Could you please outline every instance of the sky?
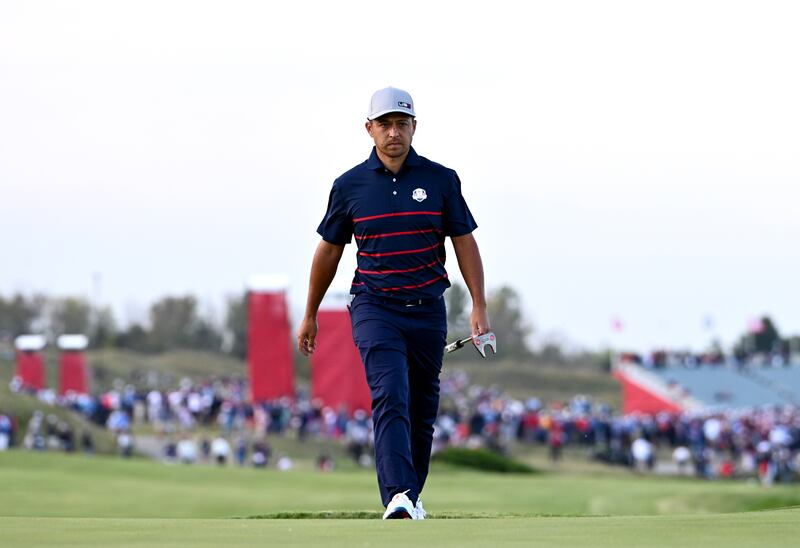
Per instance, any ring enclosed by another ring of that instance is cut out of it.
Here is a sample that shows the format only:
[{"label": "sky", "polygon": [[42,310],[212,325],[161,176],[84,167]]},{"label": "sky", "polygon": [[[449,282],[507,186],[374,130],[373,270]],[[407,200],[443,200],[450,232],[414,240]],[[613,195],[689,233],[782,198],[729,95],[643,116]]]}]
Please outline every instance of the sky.
[{"label": "sky", "polygon": [[[333,179],[368,156],[372,144],[363,127],[369,98],[375,90],[390,85],[410,91],[419,120],[413,146],[420,154],[456,170],[474,217],[489,290],[508,284],[518,290],[537,345],[554,339],[572,348],[648,350],[657,347],[703,349],[713,337],[730,346],[754,317],[769,314],[783,334],[799,334],[800,226],[800,5],[795,2],[445,2],[246,2],[236,1],[38,2],[5,0],[0,5],[0,296],[16,292],[82,296],[113,307],[120,323],[145,320],[150,303],[165,295],[197,294],[206,313],[223,316],[225,297],[241,293],[250,275],[287,274],[293,323],[300,322],[318,226]],[[347,247],[333,288],[347,289],[356,262],[353,245]],[[451,249],[448,270],[454,280],[460,277]]]}]

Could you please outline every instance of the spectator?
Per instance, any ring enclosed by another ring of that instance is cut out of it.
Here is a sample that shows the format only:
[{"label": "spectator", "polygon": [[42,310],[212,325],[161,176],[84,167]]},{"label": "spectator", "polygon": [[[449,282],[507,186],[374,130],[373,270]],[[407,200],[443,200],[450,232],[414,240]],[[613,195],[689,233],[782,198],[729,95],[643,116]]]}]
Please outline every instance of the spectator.
[{"label": "spectator", "polygon": [[284,454],[278,460],[276,464],[278,470],[283,471],[290,471],[293,467],[293,463],[290,457]]},{"label": "spectator", "polygon": [[83,430],[81,437],[81,446],[84,453],[90,455],[94,453],[94,441],[91,432],[87,430]]},{"label": "spectator", "polygon": [[133,437],[129,431],[121,431],[117,436],[117,443],[119,450],[121,456],[125,458],[129,458],[133,455],[134,445]]},{"label": "spectator", "polygon": [[187,436],[185,436],[177,443],[177,459],[184,464],[193,464],[197,461],[198,455],[198,451],[197,446],[194,440]]},{"label": "spectator", "polygon": [[318,457],[316,462],[317,466],[317,469],[323,472],[328,472],[334,470],[334,462],[331,456],[325,452],[321,452]]},{"label": "spectator", "polygon": [[214,460],[218,465],[223,466],[226,464],[231,452],[230,442],[222,436],[217,436],[211,443],[210,452]]},{"label": "spectator", "polygon": [[243,436],[238,436],[236,443],[236,449],[235,453],[236,457],[236,461],[239,466],[244,466],[246,461],[247,455],[247,439]]},{"label": "spectator", "polygon": [[253,443],[252,462],[255,468],[265,468],[268,464],[271,453],[271,449],[268,443],[264,440],[260,440]]},{"label": "spectator", "polygon": [[11,447],[13,440],[13,423],[10,416],[0,413],[0,451],[4,451]]},{"label": "spectator", "polygon": [[654,452],[652,443],[643,437],[639,437],[631,444],[631,453],[636,470],[640,472],[649,471],[653,469],[654,465]]},{"label": "spectator", "polygon": [[691,453],[687,447],[683,446],[679,446],[674,449],[672,456],[673,460],[677,467],[679,474],[683,475],[687,475],[689,472],[691,457]]}]

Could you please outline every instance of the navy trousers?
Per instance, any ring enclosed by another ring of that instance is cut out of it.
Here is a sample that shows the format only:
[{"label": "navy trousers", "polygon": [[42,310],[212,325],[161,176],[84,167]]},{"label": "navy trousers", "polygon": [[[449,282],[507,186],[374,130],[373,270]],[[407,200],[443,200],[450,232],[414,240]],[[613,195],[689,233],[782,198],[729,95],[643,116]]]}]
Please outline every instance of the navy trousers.
[{"label": "navy trousers", "polygon": [[380,297],[362,293],[355,296],[350,306],[353,335],[364,365],[368,384],[371,391],[375,444],[375,462],[381,499],[384,506],[388,505],[393,495],[408,490],[409,499],[415,502],[424,486],[429,468],[434,423],[437,417],[439,401],[439,381],[446,335],[446,311],[443,297],[412,306]]}]

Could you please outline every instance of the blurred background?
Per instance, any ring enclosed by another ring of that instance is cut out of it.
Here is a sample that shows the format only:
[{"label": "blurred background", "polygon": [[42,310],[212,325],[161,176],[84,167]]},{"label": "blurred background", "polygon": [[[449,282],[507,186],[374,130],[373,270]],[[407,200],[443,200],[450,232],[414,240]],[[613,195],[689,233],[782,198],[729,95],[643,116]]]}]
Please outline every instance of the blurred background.
[{"label": "blurred background", "polygon": [[[292,351],[292,334],[302,313],[311,258],[333,178],[368,157],[372,144],[363,127],[371,92],[389,85],[410,90],[419,114],[414,146],[420,154],[457,170],[477,224],[499,354],[485,361],[468,349],[446,358],[435,451],[484,449],[478,466],[495,466],[489,454],[539,468],[611,466],[657,474],[752,478],[767,484],[797,480],[800,443],[800,307],[795,288],[800,275],[798,196],[800,135],[799,10],[792,2],[593,2],[472,5],[458,2],[352,3],[300,2],[7,2],[0,11],[0,449],[102,453],[173,462],[278,468],[371,468],[371,425],[358,358],[336,347],[313,363]],[[455,262],[449,261],[453,287],[446,292],[451,340],[465,334],[469,302]],[[356,257],[348,245],[331,294],[348,289]],[[340,303],[331,305],[331,333],[347,318]],[[250,284],[257,273],[280,283]],[[328,368],[337,378],[314,377]]]}]

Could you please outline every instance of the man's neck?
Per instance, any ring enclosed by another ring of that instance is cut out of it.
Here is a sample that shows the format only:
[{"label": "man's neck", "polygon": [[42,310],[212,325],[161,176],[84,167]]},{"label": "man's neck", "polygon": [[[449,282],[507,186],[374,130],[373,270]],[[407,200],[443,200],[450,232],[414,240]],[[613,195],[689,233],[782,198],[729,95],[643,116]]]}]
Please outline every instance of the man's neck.
[{"label": "man's neck", "polygon": [[390,171],[395,174],[399,173],[399,172],[408,156],[408,152],[402,156],[394,158],[383,155],[380,151],[376,149],[378,157],[386,169]]}]

